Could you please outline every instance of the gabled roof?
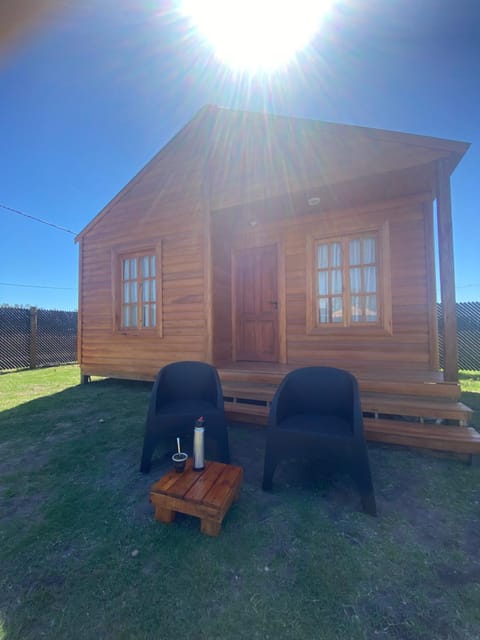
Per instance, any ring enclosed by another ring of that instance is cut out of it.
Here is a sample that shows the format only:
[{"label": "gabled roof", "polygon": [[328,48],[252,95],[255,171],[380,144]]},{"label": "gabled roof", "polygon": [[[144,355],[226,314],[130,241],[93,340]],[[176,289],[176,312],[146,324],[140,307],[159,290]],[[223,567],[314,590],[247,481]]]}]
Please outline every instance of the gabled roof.
[{"label": "gabled roof", "polygon": [[451,173],[469,147],[468,143],[384,130],[261,113],[241,111],[205,105],[194,117],[126,186],[85,228],[77,238],[82,236],[121,199],[172,150],[191,151],[205,167],[204,172],[212,209],[220,209],[224,204],[224,194],[230,190],[237,191],[237,199],[254,200],[266,194],[273,195],[354,181],[366,177],[405,171],[429,165],[441,158],[446,158]]}]

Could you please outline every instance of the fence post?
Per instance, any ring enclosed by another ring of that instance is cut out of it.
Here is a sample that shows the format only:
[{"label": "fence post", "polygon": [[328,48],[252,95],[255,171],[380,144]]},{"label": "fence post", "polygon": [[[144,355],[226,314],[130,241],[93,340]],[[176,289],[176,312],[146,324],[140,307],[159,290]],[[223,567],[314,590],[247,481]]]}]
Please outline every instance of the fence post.
[{"label": "fence post", "polygon": [[30,324],[29,345],[30,365],[30,369],[35,369],[37,366],[37,333],[38,315],[38,311],[36,307],[30,307]]}]

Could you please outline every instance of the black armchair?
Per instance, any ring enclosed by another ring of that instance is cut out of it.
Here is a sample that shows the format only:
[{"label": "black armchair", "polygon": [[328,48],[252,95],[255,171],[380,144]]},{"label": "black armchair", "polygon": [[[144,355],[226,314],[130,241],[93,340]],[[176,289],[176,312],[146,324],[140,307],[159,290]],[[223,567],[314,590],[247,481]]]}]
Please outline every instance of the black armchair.
[{"label": "black armchair", "polygon": [[147,474],[151,467],[151,458],[156,447],[160,444],[164,446],[164,453],[175,450],[176,446],[176,437],[184,437],[188,442],[192,441],[195,420],[201,416],[205,418],[205,445],[206,457],[229,463],[229,449],[226,417],[224,411],[223,395],[218,373],[214,367],[206,363],[185,361],[170,364],[162,368],[158,374],[152,390],[147,417],[140,471]]},{"label": "black armchair", "polygon": [[341,468],[351,476],[361,495],[363,511],[376,516],[376,504],[363,428],[363,420],[357,381],[353,375],[344,370],[327,367],[307,367],[292,371],[285,377],[276,392],[270,410],[264,466],[263,490],[271,490],[274,471],[279,461],[291,458],[321,460],[329,467]]}]

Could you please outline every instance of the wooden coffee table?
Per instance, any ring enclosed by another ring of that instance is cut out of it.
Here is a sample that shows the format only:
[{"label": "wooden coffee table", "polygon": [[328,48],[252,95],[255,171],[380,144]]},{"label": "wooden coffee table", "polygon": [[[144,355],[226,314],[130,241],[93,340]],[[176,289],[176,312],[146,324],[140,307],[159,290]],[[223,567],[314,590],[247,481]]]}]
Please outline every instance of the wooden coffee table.
[{"label": "wooden coffee table", "polygon": [[199,517],[201,521],[201,532],[208,535],[216,536],[220,533],[222,521],[233,501],[237,499],[243,479],[243,471],[242,467],[211,461],[206,461],[204,471],[194,471],[192,467],[192,459],[188,458],[184,472],[178,474],[173,468],[151,487],[150,500],[155,508],[155,519],[168,524],[173,521],[177,512]]}]

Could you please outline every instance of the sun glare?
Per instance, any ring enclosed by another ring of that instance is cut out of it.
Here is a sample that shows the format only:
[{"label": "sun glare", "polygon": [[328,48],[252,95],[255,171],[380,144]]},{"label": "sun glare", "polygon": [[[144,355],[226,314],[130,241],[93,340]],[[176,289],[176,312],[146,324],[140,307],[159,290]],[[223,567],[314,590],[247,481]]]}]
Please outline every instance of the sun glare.
[{"label": "sun glare", "polygon": [[309,43],[317,31],[323,18],[334,0],[182,0],[182,11],[190,17],[202,36],[211,44],[217,57],[224,63],[236,69],[252,71],[263,70],[269,71],[285,65]]}]

